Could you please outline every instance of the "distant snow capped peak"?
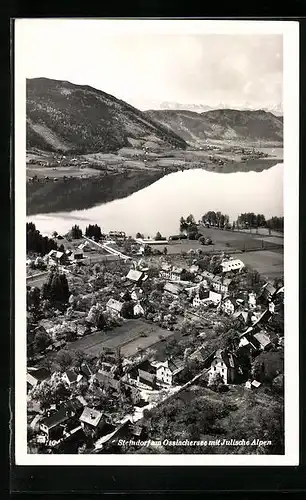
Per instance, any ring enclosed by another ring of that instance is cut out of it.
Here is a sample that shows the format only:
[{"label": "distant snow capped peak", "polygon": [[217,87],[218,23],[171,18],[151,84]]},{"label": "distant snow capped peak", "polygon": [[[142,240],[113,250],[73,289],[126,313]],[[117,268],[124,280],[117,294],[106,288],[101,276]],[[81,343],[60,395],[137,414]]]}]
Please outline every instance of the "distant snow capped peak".
[{"label": "distant snow capped peak", "polygon": [[238,103],[232,104],[221,102],[215,105],[199,104],[187,104],[169,101],[163,101],[153,109],[168,110],[185,110],[192,111],[198,113],[202,113],[208,111],[220,109],[226,109],[249,110],[251,111],[261,109],[265,111],[270,112],[278,116],[282,116],[283,112],[282,103],[273,104],[269,105],[256,105],[249,102]]}]

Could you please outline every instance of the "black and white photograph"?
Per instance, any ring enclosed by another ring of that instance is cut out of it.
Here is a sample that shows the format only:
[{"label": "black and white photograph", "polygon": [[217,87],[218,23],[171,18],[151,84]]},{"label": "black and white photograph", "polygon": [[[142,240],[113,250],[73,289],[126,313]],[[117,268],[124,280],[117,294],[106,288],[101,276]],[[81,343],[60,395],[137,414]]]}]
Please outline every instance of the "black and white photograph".
[{"label": "black and white photograph", "polygon": [[299,456],[298,399],[298,52],[298,29],[295,22],[263,21],[52,19],[16,19],[15,24],[15,236],[16,242],[15,315],[16,455],[19,465],[100,465],[107,464],[176,465],[297,465]]}]

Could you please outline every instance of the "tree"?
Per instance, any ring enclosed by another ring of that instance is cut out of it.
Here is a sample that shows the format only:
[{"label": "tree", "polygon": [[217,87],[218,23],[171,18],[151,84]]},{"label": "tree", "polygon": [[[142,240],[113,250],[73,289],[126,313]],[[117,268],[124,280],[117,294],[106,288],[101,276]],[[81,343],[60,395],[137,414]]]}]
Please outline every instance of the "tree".
[{"label": "tree", "polygon": [[168,252],[167,247],[164,247],[163,252],[164,255],[167,255]]},{"label": "tree", "polygon": [[121,313],[124,318],[128,319],[133,317],[133,313],[134,305],[132,301],[125,301],[122,307]]},{"label": "tree", "polygon": [[189,225],[195,225],[195,219],[193,215],[191,214],[189,215],[188,215],[186,219],[186,223]]},{"label": "tree", "polygon": [[181,217],[180,220],[180,232],[184,233],[186,230],[188,226],[188,224],[185,220],[184,217]]},{"label": "tree", "polygon": [[63,304],[68,302],[69,296],[69,288],[67,279],[65,274],[60,274],[58,270],[54,269],[49,275],[47,283],[43,285],[42,291],[43,297],[50,300],[53,303],[61,303]]},{"label": "tree", "polygon": [[78,225],[74,225],[71,229],[69,233],[72,239],[78,239],[82,238],[82,231]]},{"label": "tree", "polygon": [[66,349],[62,349],[57,355],[56,358],[56,362],[59,366],[61,371],[64,371],[71,367],[73,361],[73,357],[71,353]]},{"label": "tree", "polygon": [[227,389],[226,388],[222,375],[217,372],[210,380],[209,385],[210,389],[211,389],[216,392],[223,392]]},{"label": "tree", "polygon": [[58,378],[54,378],[53,380],[48,380],[43,382],[34,388],[31,393],[31,398],[39,402],[43,410],[49,407],[53,404],[57,405],[66,400],[70,397],[71,393],[70,389]]},{"label": "tree", "polygon": [[49,251],[54,249],[57,250],[58,246],[54,240],[47,237],[43,237],[40,233],[36,228],[34,224],[30,222],[26,224],[26,246],[27,252],[34,252],[38,254],[43,255],[47,254]]},{"label": "tree", "polygon": [[144,235],[142,233],[138,232],[137,231],[136,238],[139,239],[144,239]]},{"label": "tree", "polygon": [[102,238],[102,234],[101,229],[97,224],[93,225],[89,225],[85,230],[85,235],[89,238],[94,238],[95,240],[99,240]]},{"label": "tree", "polygon": [[155,238],[156,241],[159,241],[164,239],[159,231],[158,233],[157,231]]},{"label": "tree", "polygon": [[51,339],[50,340],[50,335],[45,331],[42,329],[40,329],[36,334],[34,338],[34,348],[36,352],[40,352],[46,349],[50,343]]}]

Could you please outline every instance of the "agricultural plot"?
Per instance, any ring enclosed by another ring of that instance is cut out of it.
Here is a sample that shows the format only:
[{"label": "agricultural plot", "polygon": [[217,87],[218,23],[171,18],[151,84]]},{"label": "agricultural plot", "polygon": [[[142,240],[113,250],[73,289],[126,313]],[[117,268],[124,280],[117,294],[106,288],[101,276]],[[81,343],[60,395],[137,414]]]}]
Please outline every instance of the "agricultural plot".
[{"label": "agricultural plot", "polygon": [[265,251],[245,252],[247,253],[236,254],[236,258],[241,258],[246,265],[258,271],[262,275],[269,279],[280,277],[284,274],[284,261],[283,252],[264,250]]},{"label": "agricultural plot", "polygon": [[136,320],[128,320],[121,326],[116,328],[110,332],[97,332],[71,343],[70,348],[74,350],[80,350],[93,355],[98,355],[103,348],[108,348],[115,349],[120,347],[122,355],[127,356],[131,356],[141,350],[145,349],[161,340],[161,337],[165,338],[174,334],[172,332],[162,329],[154,324],[148,323],[140,319]]}]

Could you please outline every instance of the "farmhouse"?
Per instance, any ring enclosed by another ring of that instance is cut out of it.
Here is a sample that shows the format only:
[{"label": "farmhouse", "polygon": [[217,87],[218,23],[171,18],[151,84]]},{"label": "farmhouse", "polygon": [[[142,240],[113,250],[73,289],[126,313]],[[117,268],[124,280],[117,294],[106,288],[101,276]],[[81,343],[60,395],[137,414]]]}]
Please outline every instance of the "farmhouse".
[{"label": "farmhouse", "polygon": [[84,258],[84,256],[83,249],[79,249],[75,250],[72,254],[72,256],[71,256],[73,260],[80,260]]},{"label": "farmhouse", "polygon": [[156,382],[165,384],[169,385],[173,385],[175,381],[176,376],[183,370],[184,366],[184,361],[171,359],[164,362],[157,362],[152,364],[156,369]]},{"label": "farmhouse", "polygon": [[100,370],[94,375],[94,379],[95,383],[101,387],[109,388],[116,392],[119,392],[120,388],[120,381],[116,379],[111,375],[109,373],[102,370]]},{"label": "farmhouse", "polygon": [[234,259],[232,260],[227,260],[222,262],[221,264],[222,268],[222,272],[239,271],[244,267],[245,267],[243,262],[239,259]]},{"label": "farmhouse", "polygon": [[49,263],[53,262],[58,264],[62,264],[64,262],[65,258],[65,254],[66,253],[55,250],[51,250],[46,256]]},{"label": "farmhouse", "polygon": [[151,388],[151,389],[156,387],[156,368],[152,366],[150,362],[146,360],[139,365],[137,369],[138,374],[137,375],[137,384],[140,386],[145,386]]},{"label": "farmhouse", "polygon": [[109,300],[106,305],[106,311],[115,317],[120,317],[123,305],[123,302],[120,302],[114,299],[109,299]]},{"label": "farmhouse", "polygon": [[216,353],[211,365],[209,372],[209,382],[210,384],[216,374],[221,375],[225,385],[229,384],[234,383],[238,374],[239,370],[236,358],[233,354],[226,351],[223,351],[219,349]]}]

